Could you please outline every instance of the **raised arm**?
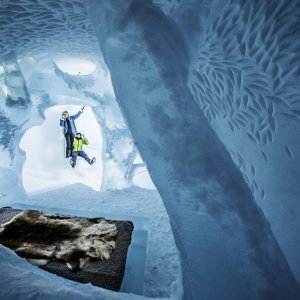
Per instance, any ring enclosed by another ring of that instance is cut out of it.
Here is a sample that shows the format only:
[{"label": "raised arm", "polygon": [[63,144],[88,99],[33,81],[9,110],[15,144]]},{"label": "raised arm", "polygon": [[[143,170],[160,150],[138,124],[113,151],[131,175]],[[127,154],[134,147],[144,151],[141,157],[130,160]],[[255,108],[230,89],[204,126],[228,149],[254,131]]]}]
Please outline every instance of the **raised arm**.
[{"label": "raised arm", "polygon": [[78,118],[83,112],[85,108],[85,106],[83,106],[78,113],[72,116],[74,120]]},{"label": "raised arm", "polygon": [[78,113],[72,116],[71,116],[74,120],[78,118],[82,113],[81,109]]}]

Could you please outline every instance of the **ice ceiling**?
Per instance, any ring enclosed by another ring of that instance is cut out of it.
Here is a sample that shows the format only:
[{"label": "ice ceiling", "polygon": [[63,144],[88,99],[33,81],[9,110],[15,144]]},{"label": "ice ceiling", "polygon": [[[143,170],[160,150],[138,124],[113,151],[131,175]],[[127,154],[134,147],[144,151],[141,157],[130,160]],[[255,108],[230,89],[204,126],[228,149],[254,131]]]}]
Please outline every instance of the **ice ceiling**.
[{"label": "ice ceiling", "polygon": [[[117,100],[137,147],[166,206],[182,262],[184,299],[298,299],[300,292],[300,198],[300,125],[300,0],[254,1],[233,0],[126,1],[20,1],[0,1],[0,52],[3,68],[2,79],[8,90],[8,94],[1,104],[0,121],[0,144],[9,150],[13,158],[13,168],[1,170],[2,174],[12,176],[17,183],[22,159],[17,147],[21,135],[30,124],[25,122],[43,102],[33,106],[24,78],[17,61],[32,55],[37,64],[42,54],[51,57],[75,56],[100,62],[102,55],[109,69]],[[80,87],[80,80],[55,69],[65,81],[88,92],[88,83]],[[98,120],[107,131],[106,140],[116,136],[107,125],[108,119],[104,111],[99,111]],[[15,119],[16,111],[23,110],[22,118]],[[44,106],[50,105],[45,98]]]}]

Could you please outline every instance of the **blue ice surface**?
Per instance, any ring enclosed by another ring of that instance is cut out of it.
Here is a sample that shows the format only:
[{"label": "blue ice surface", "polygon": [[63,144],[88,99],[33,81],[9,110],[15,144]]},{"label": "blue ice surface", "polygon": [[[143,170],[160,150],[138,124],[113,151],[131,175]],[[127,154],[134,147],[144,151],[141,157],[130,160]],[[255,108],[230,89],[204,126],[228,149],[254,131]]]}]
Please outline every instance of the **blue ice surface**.
[{"label": "blue ice surface", "polygon": [[[279,299],[296,299],[300,297],[300,289],[281,249],[268,221],[257,202],[252,191],[232,157],[226,145],[213,129],[210,123],[212,116],[224,116],[220,102],[226,100],[225,111],[239,87],[231,87],[236,78],[239,86],[250,77],[257,78],[261,75],[261,69],[256,72],[255,66],[249,66],[249,74],[243,74],[243,81],[232,71],[240,73],[249,61],[243,58],[248,55],[248,46],[245,52],[241,43],[240,51],[243,56],[237,64],[236,55],[222,57],[231,40],[235,40],[236,27],[229,31],[233,18],[228,18],[227,24],[222,24],[234,7],[228,7],[221,18],[209,28],[211,21],[208,17],[207,29],[214,31],[217,24],[219,29],[214,33],[215,43],[203,53],[204,57],[194,71],[192,64],[198,56],[196,51],[192,57],[191,52],[185,40],[188,29],[183,31],[179,23],[166,16],[149,1],[115,1],[111,4],[90,0],[89,12],[105,61],[109,67],[117,100],[124,114],[141,155],[147,166],[155,185],[163,200],[170,218],[175,240],[181,256],[184,299]],[[235,16],[236,21],[245,10],[244,20],[248,20],[252,11],[256,11],[264,17],[265,13],[255,2],[248,1]],[[204,65],[203,61],[212,63],[197,78],[198,93],[192,93],[188,82]],[[218,89],[212,85],[205,72],[214,76],[223,84],[222,95],[217,95]],[[250,82],[245,83],[246,99],[256,96],[250,89],[264,89],[256,84],[249,89]],[[209,34],[206,40],[201,40],[200,51],[212,38]],[[239,38],[243,41],[251,27],[247,26]],[[233,32],[234,36],[230,37],[224,46],[222,40],[229,32]],[[273,5],[266,8],[268,17],[272,14]],[[267,24],[267,28],[262,32],[265,36],[273,27]],[[191,6],[191,17],[200,12]],[[271,38],[265,45],[270,47],[275,39]],[[245,122],[251,130],[251,116]],[[198,100],[205,100],[205,108],[199,105]],[[109,14],[114,16],[114,22],[104,16]],[[197,99],[196,97],[205,86],[205,92]],[[270,130],[274,127],[274,120],[270,118]],[[276,64],[272,69],[274,74],[278,73]],[[246,115],[255,110],[247,107]],[[209,57],[213,50],[217,53],[215,57]],[[279,102],[286,107],[286,102],[273,98]],[[259,28],[256,18],[253,28]],[[205,110],[212,111],[211,115],[204,114]],[[238,148],[238,144],[233,140],[232,145]],[[236,98],[236,111],[240,107]],[[249,48],[255,42],[250,39]],[[212,104],[216,98],[216,110]],[[253,37],[259,36],[254,30]],[[223,79],[228,73],[228,81]],[[251,171],[255,176],[255,170],[251,167]],[[218,42],[220,47],[213,48]],[[201,38],[205,38],[203,29]],[[288,6],[281,1],[284,8]],[[289,1],[294,5],[297,1]],[[223,66],[218,64],[223,60]],[[269,138],[272,142],[272,132]]]},{"label": "blue ice surface", "polygon": [[[97,30],[109,36],[97,35],[110,68],[117,95],[143,157],[147,158],[149,169],[166,204],[183,262],[183,279],[187,296],[198,300],[200,296],[210,299],[228,298],[269,299],[262,291],[273,291],[273,297],[296,299],[288,295],[290,289],[299,290],[290,271],[290,267],[299,283],[300,274],[299,241],[299,125],[299,46],[299,31],[294,30],[298,25],[299,0],[257,1],[206,1],[194,0],[176,1],[179,9],[174,9],[174,15],[164,15],[152,4],[166,1],[95,1],[90,10]],[[211,9],[214,2],[223,2],[226,9]],[[223,147],[214,139],[210,127],[215,130]],[[245,167],[237,172],[234,165]],[[103,13],[112,17],[101,19]],[[192,96],[186,89],[187,80]],[[194,46],[184,51],[187,44]],[[181,119],[183,114],[190,121]],[[202,118],[203,112],[209,124]]]},{"label": "blue ice surface", "polygon": [[121,287],[120,292],[131,293],[138,295],[142,295],[143,293],[144,276],[146,256],[147,248],[148,232],[147,228],[148,224],[148,219],[140,216],[131,216],[119,214],[111,214],[95,211],[89,211],[55,208],[41,206],[21,204],[19,203],[15,203],[10,206],[15,209],[32,209],[54,214],[61,214],[82,217],[94,218],[99,217],[111,220],[119,220],[121,221],[128,220],[134,223],[134,229],[132,233],[131,242],[128,249],[127,257],[124,276]]}]

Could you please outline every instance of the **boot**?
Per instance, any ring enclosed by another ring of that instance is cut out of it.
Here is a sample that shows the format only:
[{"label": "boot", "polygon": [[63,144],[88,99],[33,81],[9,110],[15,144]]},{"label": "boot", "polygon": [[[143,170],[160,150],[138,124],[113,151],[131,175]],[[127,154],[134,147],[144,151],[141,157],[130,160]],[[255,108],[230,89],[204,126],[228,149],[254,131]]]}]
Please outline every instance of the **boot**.
[{"label": "boot", "polygon": [[67,152],[66,158],[71,157],[72,156],[72,152],[73,151],[69,150]]},{"label": "boot", "polygon": [[70,162],[70,163],[73,169],[74,167],[75,169],[76,162],[75,161],[71,159]]},{"label": "boot", "polygon": [[90,165],[93,165],[95,163],[96,159],[94,156],[90,161]]}]

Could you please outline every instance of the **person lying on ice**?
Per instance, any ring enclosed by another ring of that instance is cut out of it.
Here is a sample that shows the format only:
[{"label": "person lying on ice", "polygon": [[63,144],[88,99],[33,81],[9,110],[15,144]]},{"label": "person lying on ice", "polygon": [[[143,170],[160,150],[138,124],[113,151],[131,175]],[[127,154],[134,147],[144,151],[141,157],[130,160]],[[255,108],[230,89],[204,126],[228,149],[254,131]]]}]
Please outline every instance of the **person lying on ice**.
[{"label": "person lying on ice", "polygon": [[71,116],[68,111],[64,111],[60,120],[60,126],[63,127],[63,132],[65,136],[66,140],[66,158],[70,157],[72,154],[73,143],[74,137],[77,132],[77,131],[74,120],[78,118],[83,112],[83,111],[85,107],[84,105],[77,114]]},{"label": "person lying on ice", "polygon": [[86,160],[90,165],[93,165],[96,160],[96,159],[94,156],[91,160],[83,150],[83,145],[87,145],[89,144],[88,140],[83,134],[79,133],[77,133],[74,138],[73,145],[72,158],[70,161],[72,167],[74,168],[76,164],[77,157],[80,156]]}]

